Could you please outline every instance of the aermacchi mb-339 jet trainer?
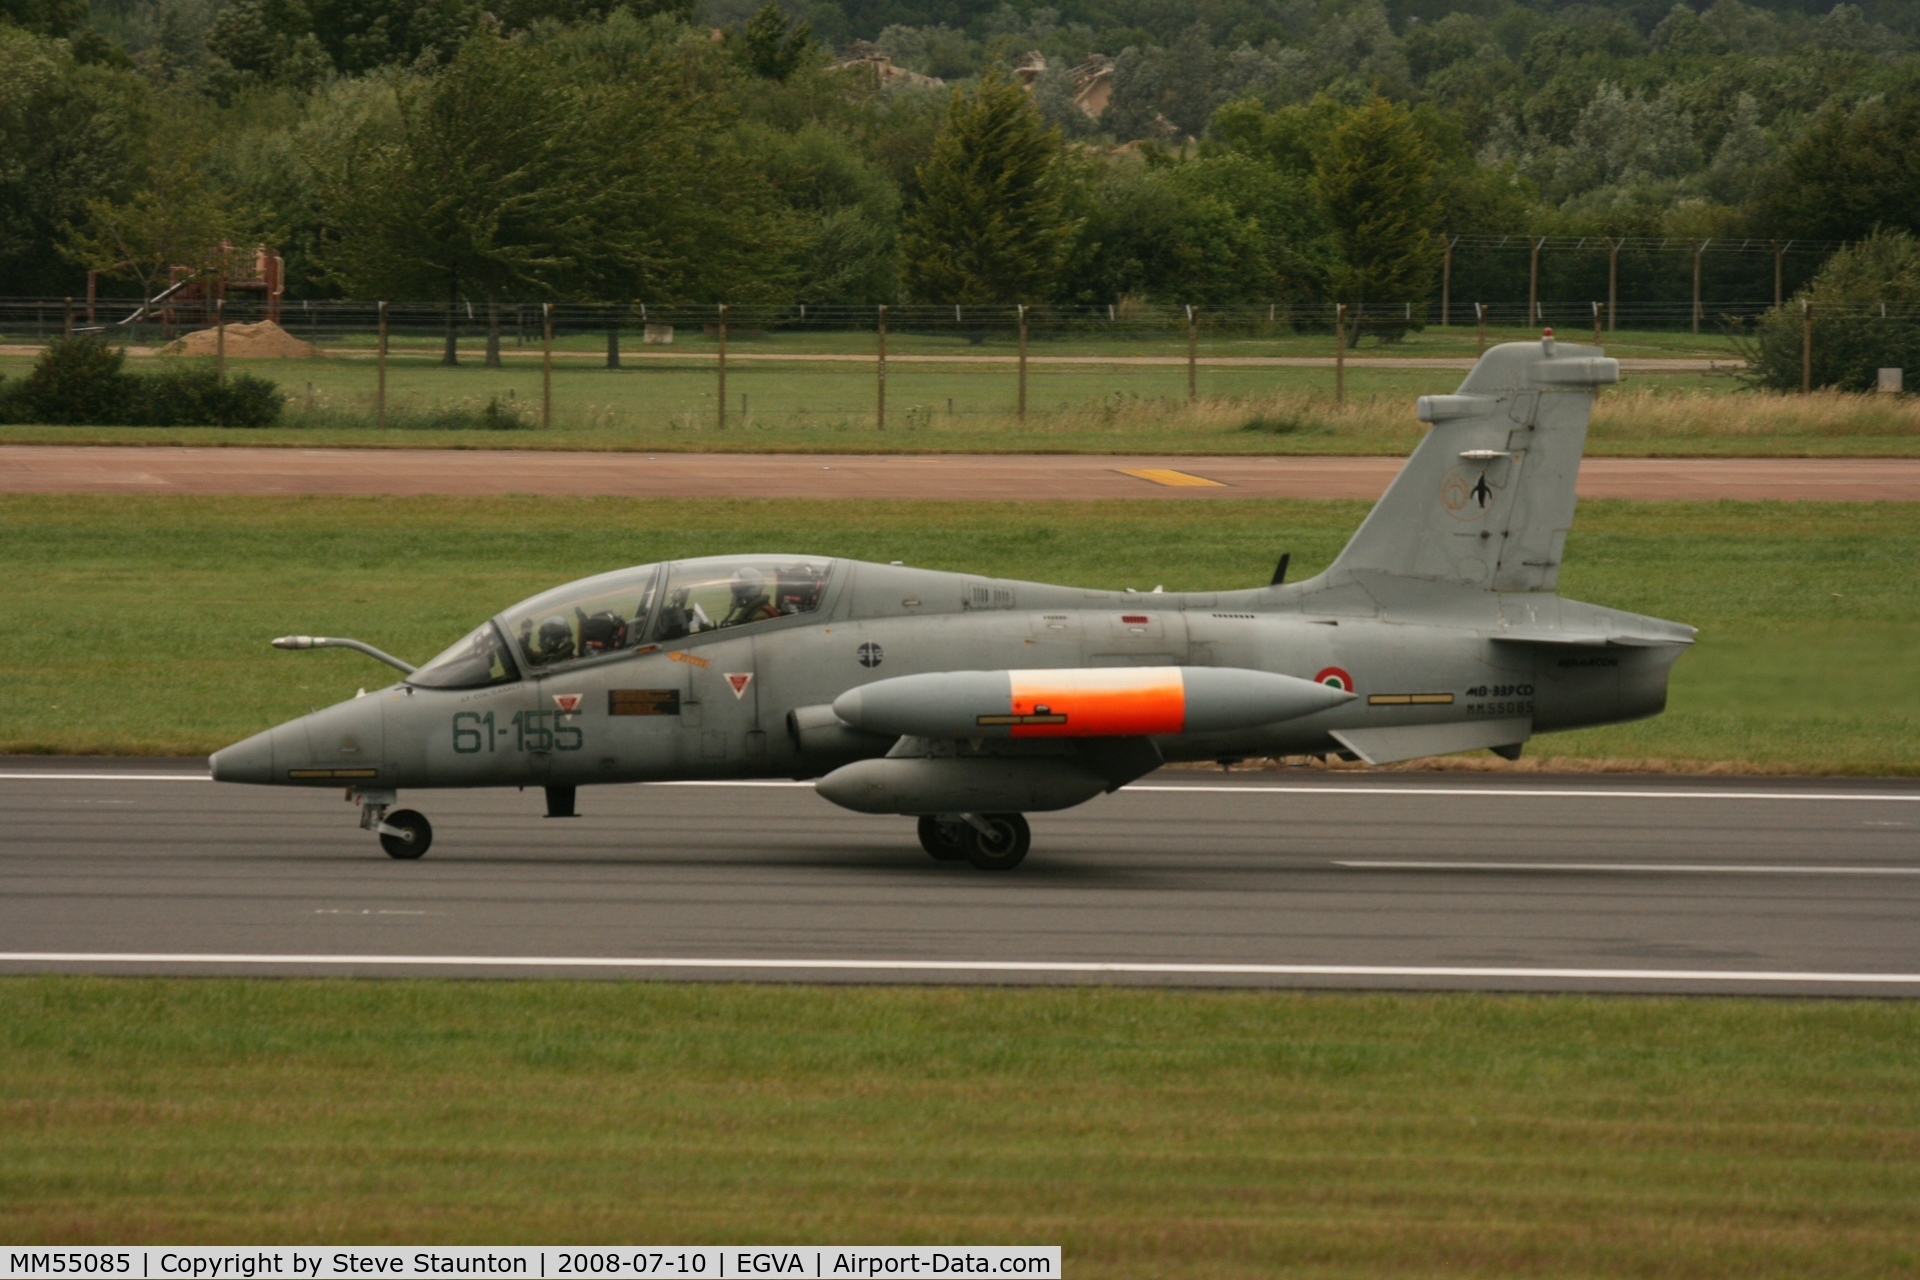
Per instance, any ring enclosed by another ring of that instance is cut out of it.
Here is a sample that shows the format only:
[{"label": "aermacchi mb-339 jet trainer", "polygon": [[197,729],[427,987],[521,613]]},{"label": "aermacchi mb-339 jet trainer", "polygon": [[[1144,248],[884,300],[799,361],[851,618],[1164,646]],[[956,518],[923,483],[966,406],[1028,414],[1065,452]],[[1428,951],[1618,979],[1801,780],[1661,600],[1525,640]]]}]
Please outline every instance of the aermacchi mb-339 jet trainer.
[{"label": "aermacchi mb-339 jet trainer", "polygon": [[927,854],[997,871],[1016,867],[1029,849],[1027,813],[1065,809],[1124,786],[1168,762],[1321,754],[1378,763],[1484,748],[1513,759],[1534,734],[1651,716],[1664,708],[1670,667],[1695,634],[1688,626],[1559,598],[1555,589],[1595,387],[1617,381],[1619,365],[1592,347],[1559,346],[1545,339],[1490,348],[1454,394],[1421,398],[1417,414],[1432,428],[1337,560],[1313,578],[1246,590],[1176,593],[1090,590],[797,554],[731,555],[641,566],[573,582],[503,611],[418,669],[357,640],[296,636],[273,641],[281,648],[352,647],[403,670],[404,680],[258,734],[211,757],[218,781],[346,789],[390,856],[417,859],[433,839],[427,818],[394,805],[403,788],[544,787],[548,816],[572,816],[581,785],[750,778],[812,778],[821,797],[859,813],[913,816]]}]

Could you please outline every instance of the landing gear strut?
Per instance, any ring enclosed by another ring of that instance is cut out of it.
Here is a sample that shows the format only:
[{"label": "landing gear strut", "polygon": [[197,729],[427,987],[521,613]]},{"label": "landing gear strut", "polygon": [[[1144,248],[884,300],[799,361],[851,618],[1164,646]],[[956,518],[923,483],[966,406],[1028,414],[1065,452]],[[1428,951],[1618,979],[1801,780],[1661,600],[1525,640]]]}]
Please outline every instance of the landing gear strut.
[{"label": "landing gear strut", "polygon": [[418,859],[428,851],[432,841],[432,826],[421,813],[407,809],[387,811],[397,798],[395,791],[382,789],[355,789],[348,792],[347,799],[358,803],[361,809],[360,822],[362,829],[376,832],[382,847],[391,858],[402,860]]}]

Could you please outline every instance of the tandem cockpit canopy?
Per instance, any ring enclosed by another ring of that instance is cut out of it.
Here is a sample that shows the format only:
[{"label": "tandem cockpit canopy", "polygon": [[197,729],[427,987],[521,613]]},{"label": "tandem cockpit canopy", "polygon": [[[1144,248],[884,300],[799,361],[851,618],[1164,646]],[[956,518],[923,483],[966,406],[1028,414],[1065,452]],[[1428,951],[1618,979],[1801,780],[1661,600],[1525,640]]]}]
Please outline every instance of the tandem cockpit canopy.
[{"label": "tandem cockpit canopy", "polygon": [[831,560],[811,557],[727,556],[634,567],[579,580],[526,600],[483,625],[412,674],[407,682],[428,688],[474,688],[503,683],[576,662],[606,657],[721,629],[813,612],[819,608],[831,573]]}]

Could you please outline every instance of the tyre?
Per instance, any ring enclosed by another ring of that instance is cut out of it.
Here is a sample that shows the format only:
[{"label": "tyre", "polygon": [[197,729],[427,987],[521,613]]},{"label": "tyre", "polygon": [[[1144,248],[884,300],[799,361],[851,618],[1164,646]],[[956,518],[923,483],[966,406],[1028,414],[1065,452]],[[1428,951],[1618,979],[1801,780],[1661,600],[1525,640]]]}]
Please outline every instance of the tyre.
[{"label": "tyre", "polygon": [[972,830],[964,822],[954,821],[944,822],[931,814],[919,818],[918,836],[924,850],[937,861],[963,861],[968,855],[970,844],[968,833]]},{"label": "tyre", "polygon": [[967,839],[966,860],[978,869],[1002,871],[1014,868],[1023,860],[1030,846],[1030,828],[1023,815],[1017,813],[981,814],[981,819],[990,830],[984,832],[970,824],[966,827]]},{"label": "tyre", "polygon": [[381,832],[379,837],[382,847],[391,858],[403,860],[419,859],[428,851],[432,841],[432,829],[428,820],[417,811],[400,810],[387,815],[384,820],[386,825],[399,829],[405,834],[397,835]]}]

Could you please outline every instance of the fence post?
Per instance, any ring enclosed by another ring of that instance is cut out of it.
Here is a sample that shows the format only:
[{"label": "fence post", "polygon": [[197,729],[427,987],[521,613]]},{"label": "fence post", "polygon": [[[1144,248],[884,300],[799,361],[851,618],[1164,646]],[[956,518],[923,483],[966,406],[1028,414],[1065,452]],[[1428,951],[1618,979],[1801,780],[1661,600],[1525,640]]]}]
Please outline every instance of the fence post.
[{"label": "fence post", "polygon": [[96,324],[95,313],[97,289],[98,272],[90,270],[87,274],[87,308],[86,312],[87,324],[90,328]]},{"label": "fence post", "polygon": [[1602,342],[1602,304],[1596,301],[1592,303],[1593,317],[1593,341],[1595,346],[1600,346]]},{"label": "fence post", "polygon": [[1700,332],[1703,311],[1702,296],[1702,270],[1703,256],[1710,239],[1695,242],[1693,258],[1692,289],[1692,331],[1695,335]]},{"label": "fence post", "polygon": [[1530,237],[1530,265],[1528,311],[1528,325],[1539,324],[1540,316],[1538,297],[1539,259],[1546,237]]},{"label": "fence post", "polygon": [[886,361],[887,319],[888,307],[883,304],[878,307],[878,343],[876,367],[877,375],[877,428],[884,432],[886,416]]},{"label": "fence post", "polygon": [[1809,394],[1811,389],[1812,340],[1813,320],[1810,300],[1803,299],[1802,352],[1802,369],[1801,390],[1803,394]]},{"label": "fence post", "polygon": [[1344,405],[1345,321],[1346,303],[1336,304],[1335,317],[1335,336],[1336,404]]},{"label": "fence post", "polygon": [[72,296],[68,296],[65,300],[65,311],[63,337],[69,338],[73,336],[74,305]]},{"label": "fence post", "polygon": [[606,367],[610,369],[619,369],[621,365],[620,338],[621,316],[620,308],[616,306],[610,315],[607,333]]},{"label": "fence post", "polygon": [[1607,327],[1610,332],[1617,328],[1617,271],[1620,243],[1614,238],[1608,237],[1604,239],[1608,249],[1608,276]]},{"label": "fence post", "polygon": [[1451,271],[1453,251],[1460,237],[1443,234],[1443,271],[1440,324],[1444,328],[1450,324],[1450,303]]},{"label": "fence post", "polygon": [[1484,355],[1486,347],[1486,306],[1482,303],[1475,303],[1476,318],[1478,337],[1478,345],[1477,356]]},{"label": "fence post", "polygon": [[1195,308],[1191,305],[1187,305],[1186,310],[1188,337],[1188,402],[1190,406],[1197,402],[1197,328]]},{"label": "fence post", "polygon": [[1774,264],[1774,307],[1781,307],[1783,300],[1783,259],[1784,249],[1779,241],[1771,241]]},{"label": "fence post", "polygon": [[386,426],[386,375],[389,341],[389,310],[387,301],[381,301],[378,305],[378,329],[376,407],[377,427],[383,431]]},{"label": "fence post", "polygon": [[1018,400],[1017,417],[1024,422],[1027,410],[1027,360],[1028,338],[1027,305],[1019,304],[1017,308],[1018,322]]},{"label": "fence post", "polygon": [[726,424],[726,350],[728,305],[721,303],[718,307],[718,349],[717,372],[718,381],[717,394],[718,416],[718,428],[724,431]]},{"label": "fence post", "polygon": [[552,404],[551,385],[553,338],[553,303],[542,303],[543,313],[543,377],[541,426],[543,430],[551,428]]},{"label": "fence post", "polygon": [[216,356],[216,385],[224,387],[225,343],[225,333],[224,296],[215,300]]}]

